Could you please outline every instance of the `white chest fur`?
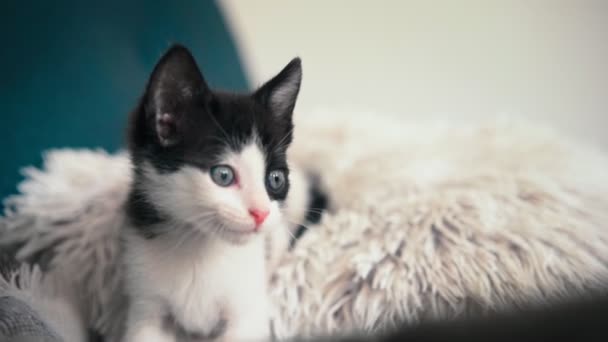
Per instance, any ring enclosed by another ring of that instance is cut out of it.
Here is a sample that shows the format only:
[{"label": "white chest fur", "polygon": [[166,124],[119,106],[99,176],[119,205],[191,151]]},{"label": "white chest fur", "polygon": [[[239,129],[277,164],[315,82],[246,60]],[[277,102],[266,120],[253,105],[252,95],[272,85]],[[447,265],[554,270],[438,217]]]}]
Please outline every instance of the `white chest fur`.
[{"label": "white chest fur", "polygon": [[[204,335],[209,334],[224,320],[227,324],[222,340],[260,340],[268,337],[269,329],[266,289],[267,277],[264,258],[264,242],[261,236],[241,245],[234,245],[215,238],[183,240],[181,244],[165,237],[148,240],[133,235],[128,237],[128,248],[124,259],[127,267],[127,290],[132,297],[127,332],[127,341],[147,340],[170,341],[175,340],[173,333],[163,326],[163,322],[169,314],[186,331]],[[164,336],[157,338],[152,335]]]}]

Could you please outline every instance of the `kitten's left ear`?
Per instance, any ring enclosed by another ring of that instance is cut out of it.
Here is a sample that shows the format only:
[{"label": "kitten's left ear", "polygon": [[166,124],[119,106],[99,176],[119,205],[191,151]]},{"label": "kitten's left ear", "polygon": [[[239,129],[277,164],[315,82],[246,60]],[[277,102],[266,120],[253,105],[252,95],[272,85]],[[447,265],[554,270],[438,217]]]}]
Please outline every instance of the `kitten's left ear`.
[{"label": "kitten's left ear", "polygon": [[277,117],[291,118],[296,102],[300,87],[302,76],[301,58],[296,57],[277,75],[262,86],[255,92],[254,96],[264,105]]},{"label": "kitten's left ear", "polygon": [[181,139],[186,126],[194,112],[189,109],[197,103],[204,100],[210,96],[210,91],[200,71],[194,58],[188,49],[180,45],[174,45],[166,52],[157,64],[150,78],[145,97],[146,120],[148,129],[155,131],[157,143],[164,147],[174,145]]}]

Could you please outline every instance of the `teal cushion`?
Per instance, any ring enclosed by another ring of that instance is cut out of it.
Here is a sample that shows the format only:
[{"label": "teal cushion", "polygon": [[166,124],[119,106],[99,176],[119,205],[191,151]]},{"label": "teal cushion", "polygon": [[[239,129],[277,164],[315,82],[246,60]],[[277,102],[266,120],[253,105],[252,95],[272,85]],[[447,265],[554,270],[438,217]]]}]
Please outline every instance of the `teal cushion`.
[{"label": "teal cushion", "polygon": [[232,38],[215,2],[190,0],[182,1],[106,1],[97,3],[81,1],[22,1],[10,0],[2,3],[0,29],[4,36],[0,53],[0,104],[2,108],[0,134],[6,143],[0,167],[0,196],[15,192],[15,186],[20,179],[19,168],[28,165],[40,165],[42,151],[49,148],[72,147],[100,147],[113,152],[123,146],[126,118],[143,90],[147,77],[159,57],[170,44],[178,42],[187,45],[196,56],[208,82],[215,87],[244,90],[249,87]]}]

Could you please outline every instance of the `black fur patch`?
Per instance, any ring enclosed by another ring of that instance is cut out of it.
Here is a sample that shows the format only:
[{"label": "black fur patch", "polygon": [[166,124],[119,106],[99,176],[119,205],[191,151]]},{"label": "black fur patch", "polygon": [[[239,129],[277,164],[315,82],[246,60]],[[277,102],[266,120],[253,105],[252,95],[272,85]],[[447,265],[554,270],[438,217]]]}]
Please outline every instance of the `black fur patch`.
[{"label": "black fur patch", "polygon": [[[301,63],[298,58],[294,59],[276,76],[253,93],[241,94],[212,91],[207,85],[194,59],[188,50],[181,46],[174,46],[162,57],[152,73],[144,94],[131,116],[128,135],[130,151],[134,167],[134,178],[127,206],[127,211],[135,227],[147,238],[155,237],[159,232],[153,230],[155,225],[164,221],[172,213],[161,213],[145,193],[146,183],[141,174],[143,163],[148,162],[160,173],[176,172],[184,165],[196,166],[205,172],[218,163],[218,158],[228,150],[237,152],[257,135],[265,152],[267,172],[278,169],[288,174],[289,170],[286,159],[286,150],[292,140],[292,113],[299,89],[301,77]],[[289,188],[289,181],[287,176],[286,186],[279,192],[267,191],[271,199],[282,201],[286,198]],[[277,104],[277,98],[286,102]]]},{"label": "black fur patch", "polygon": [[295,245],[296,241],[303,235],[311,224],[316,224],[320,222],[323,214],[327,209],[329,202],[328,194],[323,190],[319,176],[314,176],[312,175],[308,177],[309,179],[309,199],[305,221],[307,226],[302,225],[298,226],[291,239],[290,244],[291,249]]},{"label": "black fur patch", "polygon": [[9,248],[4,246],[0,248],[0,276],[8,282],[11,278],[12,274],[19,270],[21,263],[17,260],[15,256],[18,248]]}]

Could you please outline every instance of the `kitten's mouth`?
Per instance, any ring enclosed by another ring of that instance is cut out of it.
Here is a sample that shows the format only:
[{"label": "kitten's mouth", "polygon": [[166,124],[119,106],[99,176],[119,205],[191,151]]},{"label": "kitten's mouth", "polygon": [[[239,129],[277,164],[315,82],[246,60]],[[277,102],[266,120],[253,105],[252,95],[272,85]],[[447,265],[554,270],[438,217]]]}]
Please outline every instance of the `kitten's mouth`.
[{"label": "kitten's mouth", "polygon": [[257,233],[254,229],[245,230],[232,229],[225,227],[219,233],[223,238],[232,243],[237,244],[243,244],[247,242],[256,237]]},{"label": "kitten's mouth", "polygon": [[244,236],[252,236],[259,232],[259,230],[253,229],[254,228],[245,230],[235,229],[229,228],[224,226],[224,227],[223,231],[233,235]]},{"label": "kitten's mouth", "polygon": [[255,230],[243,230],[225,229],[231,233],[235,234],[246,235],[252,235],[258,232]]}]

